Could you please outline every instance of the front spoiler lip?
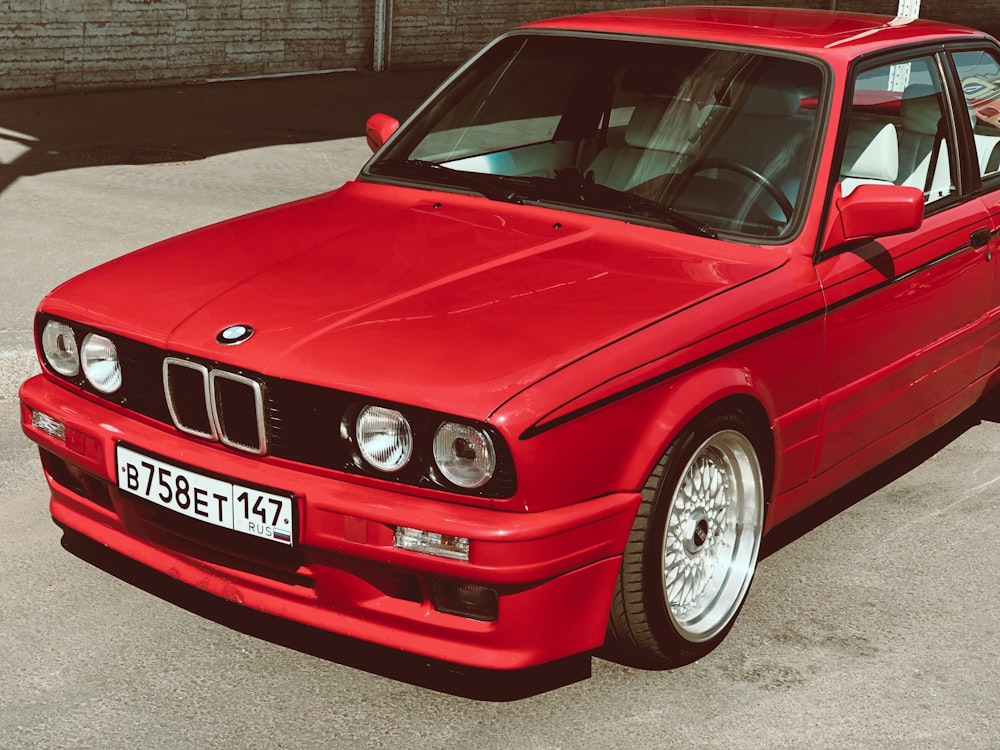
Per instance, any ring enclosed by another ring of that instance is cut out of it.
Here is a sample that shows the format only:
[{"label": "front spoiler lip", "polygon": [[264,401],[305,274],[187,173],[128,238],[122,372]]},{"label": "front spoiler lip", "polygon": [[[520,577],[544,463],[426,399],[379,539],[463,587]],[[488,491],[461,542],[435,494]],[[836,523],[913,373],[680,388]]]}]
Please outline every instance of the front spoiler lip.
[{"label": "front spoiler lip", "polygon": [[[91,520],[53,492],[51,507],[53,519],[62,529],[70,529],[138,563],[221,599],[304,625],[443,661],[483,669],[512,670],[526,668],[597,648],[603,643],[608,612],[591,599],[595,592],[612,590],[620,565],[620,557],[609,558],[500,598],[501,617],[495,622],[476,621],[438,612],[425,604],[382,598],[335,610],[324,606],[312,589],[270,581],[184,557],[135,540],[119,530]],[[331,570],[333,584],[349,579]]]}]

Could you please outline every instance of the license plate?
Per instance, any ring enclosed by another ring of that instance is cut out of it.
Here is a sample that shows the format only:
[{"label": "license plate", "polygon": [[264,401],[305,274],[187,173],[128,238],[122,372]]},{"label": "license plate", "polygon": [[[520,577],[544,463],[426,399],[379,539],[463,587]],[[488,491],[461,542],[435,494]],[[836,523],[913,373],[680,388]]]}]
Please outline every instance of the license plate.
[{"label": "license plate", "polygon": [[206,475],[138,452],[119,444],[116,448],[117,484],[121,490],[193,519],[289,546],[293,545],[293,497],[258,487],[243,484],[238,481]]}]

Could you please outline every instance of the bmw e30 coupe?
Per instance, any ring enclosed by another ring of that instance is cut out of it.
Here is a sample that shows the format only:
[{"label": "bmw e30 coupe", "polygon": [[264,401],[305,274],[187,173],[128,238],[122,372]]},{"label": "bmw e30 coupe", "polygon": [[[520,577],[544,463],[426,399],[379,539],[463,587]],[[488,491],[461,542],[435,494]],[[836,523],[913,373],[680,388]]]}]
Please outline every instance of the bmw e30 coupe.
[{"label": "bmw e30 coupe", "polygon": [[366,123],[374,155],[355,180],[331,192],[208,227],[131,253],[64,283],[41,301],[34,326],[42,372],[21,386],[22,430],[39,445],[56,523],[190,585],[295,622],[452,662],[495,669],[521,668],[611,644],[629,661],[662,667],[698,658],[725,638],[747,596],[765,533],[977,404],[1000,376],[1000,45],[985,33],[936,22],[828,12],[750,8],[688,7],[600,13],[528,24],[498,38],[455,72],[405,124],[380,113]]}]

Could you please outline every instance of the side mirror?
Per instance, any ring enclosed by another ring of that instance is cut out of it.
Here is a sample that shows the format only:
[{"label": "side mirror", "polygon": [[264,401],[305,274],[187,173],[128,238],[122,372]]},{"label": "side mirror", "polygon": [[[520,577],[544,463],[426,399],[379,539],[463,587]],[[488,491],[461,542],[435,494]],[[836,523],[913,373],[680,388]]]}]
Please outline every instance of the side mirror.
[{"label": "side mirror", "polygon": [[399,127],[400,123],[397,119],[389,115],[381,113],[376,113],[369,117],[366,123],[366,137],[368,145],[373,152],[377,151]]},{"label": "side mirror", "polygon": [[839,184],[833,201],[832,214],[827,238],[824,244],[824,253],[835,251],[838,247],[876,238],[909,232],[918,229],[922,223],[925,197],[919,188],[884,184],[863,184],[855,187],[847,197],[842,197]]}]

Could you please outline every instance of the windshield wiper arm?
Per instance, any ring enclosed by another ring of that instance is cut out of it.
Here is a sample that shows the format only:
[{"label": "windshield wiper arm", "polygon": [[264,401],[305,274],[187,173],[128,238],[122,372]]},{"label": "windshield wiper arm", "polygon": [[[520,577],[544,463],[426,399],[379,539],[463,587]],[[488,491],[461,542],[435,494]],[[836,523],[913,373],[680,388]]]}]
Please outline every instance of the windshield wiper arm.
[{"label": "windshield wiper arm", "polygon": [[455,169],[436,162],[418,159],[390,159],[375,164],[369,169],[376,173],[404,177],[412,177],[439,184],[443,183],[453,187],[460,187],[470,189],[489,199],[498,201],[519,203],[523,200],[516,192],[503,189],[496,179],[500,175],[487,175]]},{"label": "windshield wiper arm", "polygon": [[690,217],[671,206],[637,194],[624,191],[585,179],[576,187],[584,194],[580,197],[586,198],[586,193],[593,193],[607,199],[613,204],[610,208],[641,212],[648,216],[666,221],[684,232],[713,239],[719,238],[717,232],[710,227]]},{"label": "windshield wiper arm", "polygon": [[556,177],[528,177],[510,178],[526,182],[535,188],[532,196],[521,195],[521,201],[548,202],[591,207],[617,213],[638,214],[666,223],[683,232],[715,240],[719,238],[718,233],[708,225],[701,223],[673,207],[645,197],[596,182],[590,177],[584,177],[577,169],[569,169],[557,173]]},{"label": "windshield wiper arm", "polygon": [[[610,187],[585,178],[567,179],[562,175],[556,178],[522,177],[479,173],[455,169],[433,161],[417,159],[389,159],[377,163],[369,169],[374,173],[413,179],[469,189],[489,199],[503,202],[522,203],[526,200],[541,200],[536,196],[527,197],[521,191],[525,188],[546,188],[545,193],[554,188],[563,203],[568,197],[575,203],[581,203],[618,212],[634,212],[663,221],[690,234],[716,239],[718,235],[713,229],[689,217],[672,207],[642,196]],[[519,190],[507,189],[507,183],[516,183]]]}]

